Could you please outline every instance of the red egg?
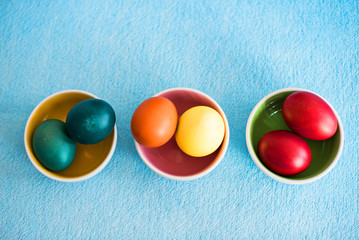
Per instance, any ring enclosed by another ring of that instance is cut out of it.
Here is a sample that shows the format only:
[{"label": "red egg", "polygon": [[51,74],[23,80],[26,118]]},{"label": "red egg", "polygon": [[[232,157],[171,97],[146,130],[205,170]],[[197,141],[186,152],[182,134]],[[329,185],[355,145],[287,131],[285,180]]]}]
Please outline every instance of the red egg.
[{"label": "red egg", "polygon": [[175,133],[177,125],[178,118],[177,111],[175,106],[169,99],[162,97],[153,97],[146,100],[139,105],[135,111],[132,117],[131,122],[131,129],[133,136],[138,143],[144,146],[149,147],[158,147],[163,145],[169,141]]},{"label": "red egg", "polygon": [[257,149],[259,156],[263,164],[269,168],[272,171],[280,175],[287,176],[298,174],[302,172],[307,169],[311,161],[311,151],[308,144],[299,136],[289,131],[283,130],[275,130],[277,131],[272,131],[264,135],[260,140],[258,144]]},{"label": "red egg", "polygon": [[337,119],[333,111],[327,103],[322,99],[313,93],[301,91],[293,93],[287,97],[283,103],[282,108],[282,114],[285,122],[294,132],[303,137],[314,140],[323,140],[327,139],[331,137],[336,133],[337,129]]}]

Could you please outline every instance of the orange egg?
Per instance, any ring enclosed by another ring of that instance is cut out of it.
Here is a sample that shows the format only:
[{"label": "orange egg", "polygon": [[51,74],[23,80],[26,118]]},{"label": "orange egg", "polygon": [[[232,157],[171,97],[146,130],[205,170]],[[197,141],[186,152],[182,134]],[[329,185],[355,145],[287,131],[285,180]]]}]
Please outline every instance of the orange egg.
[{"label": "orange egg", "polygon": [[131,122],[131,128],[132,134],[135,140],[140,144],[147,147],[158,147],[163,145],[169,141],[174,134],[176,130],[178,118],[177,111],[175,106],[169,99],[162,97],[153,97],[146,100],[139,105],[135,111],[132,117]]}]

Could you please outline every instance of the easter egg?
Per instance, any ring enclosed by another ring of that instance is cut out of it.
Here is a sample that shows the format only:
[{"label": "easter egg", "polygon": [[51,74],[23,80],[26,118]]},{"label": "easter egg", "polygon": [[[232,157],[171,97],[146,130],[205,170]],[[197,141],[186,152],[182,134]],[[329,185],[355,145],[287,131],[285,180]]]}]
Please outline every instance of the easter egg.
[{"label": "easter egg", "polygon": [[333,111],[329,105],[322,99],[318,96],[312,93],[308,92],[301,91],[293,93],[286,98],[283,103],[282,108],[282,112],[283,118],[286,123],[294,132],[303,137],[314,140],[323,140],[327,139],[331,137],[336,133],[338,124],[336,117]]},{"label": "easter egg", "polygon": [[274,172],[280,175],[287,176],[298,174],[302,172],[307,169],[311,161],[311,151],[308,144],[299,136],[289,131],[285,130],[275,130],[277,131],[272,131],[264,135],[260,140],[257,146],[259,157],[264,165]]},{"label": "easter egg", "polygon": [[34,133],[32,140],[33,149],[37,158],[42,165],[49,169],[53,171],[62,171],[68,168],[74,160],[76,152],[76,142],[70,138],[67,134],[66,130],[65,123],[59,120],[55,119],[51,119],[43,122],[37,127]]},{"label": "easter egg", "polygon": [[106,102],[102,100],[98,99],[89,99],[81,102],[72,107],[67,116],[66,123],[66,128],[68,133],[70,137],[79,143],[88,145],[97,143],[103,140],[113,131],[116,119],[115,113],[112,107]]},{"label": "easter egg", "polygon": [[177,111],[175,106],[169,99],[162,97],[153,97],[146,100],[139,105],[135,111],[132,117],[131,122],[131,131],[134,138],[138,143],[144,146],[152,148],[161,146],[168,142],[172,137],[176,130],[178,118]]},{"label": "easter egg", "polygon": [[221,116],[217,111],[212,108],[205,106],[196,106],[188,110],[180,117],[175,137],[177,144],[182,151],[187,154],[194,157],[201,157],[206,156],[216,151],[221,144],[223,140],[225,132],[225,127],[224,122]]}]

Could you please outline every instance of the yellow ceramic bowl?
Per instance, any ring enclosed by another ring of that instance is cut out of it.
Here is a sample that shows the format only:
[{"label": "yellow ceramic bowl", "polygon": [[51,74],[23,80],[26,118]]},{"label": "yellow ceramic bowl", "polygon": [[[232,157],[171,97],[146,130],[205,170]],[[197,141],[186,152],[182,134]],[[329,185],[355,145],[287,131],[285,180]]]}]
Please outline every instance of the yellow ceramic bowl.
[{"label": "yellow ceramic bowl", "polygon": [[116,146],[117,136],[116,124],[111,134],[104,140],[96,144],[88,145],[77,144],[77,152],[74,160],[70,167],[63,171],[57,172],[52,171],[44,167],[37,159],[32,147],[32,139],[35,129],[44,121],[48,119],[58,119],[65,122],[68,113],[73,106],[84,100],[98,97],[90,93],[78,90],[68,90],[64,91],[58,92],[48,97],[38,104],[31,114],[27,122],[25,130],[24,139],[25,148],[28,156],[35,168],[43,174],[48,177],[55,180],[65,182],[73,182],[85,180],[97,174],[107,165],[113,154]]}]

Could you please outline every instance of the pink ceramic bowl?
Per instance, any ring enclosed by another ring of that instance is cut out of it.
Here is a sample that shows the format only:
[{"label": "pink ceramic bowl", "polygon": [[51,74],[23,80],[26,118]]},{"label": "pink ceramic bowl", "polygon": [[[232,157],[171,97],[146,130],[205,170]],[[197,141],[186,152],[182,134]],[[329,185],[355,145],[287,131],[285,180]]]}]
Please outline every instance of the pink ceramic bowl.
[{"label": "pink ceramic bowl", "polygon": [[213,153],[204,157],[192,157],[181,151],[177,145],[174,135],[164,146],[156,148],[147,148],[135,142],[136,149],[144,163],[151,169],[158,174],[169,179],[183,181],[196,179],[207,174],[217,166],[225,155],[229,141],[229,128],[227,119],[221,107],[209,96],[199,91],[188,88],[173,88],[161,92],[155,95],[165,97],[172,101],[176,107],[179,117],[187,110],[196,106],[208,106],[213,108],[219,112],[223,119],[225,124],[225,134],[224,139],[220,147]]}]

